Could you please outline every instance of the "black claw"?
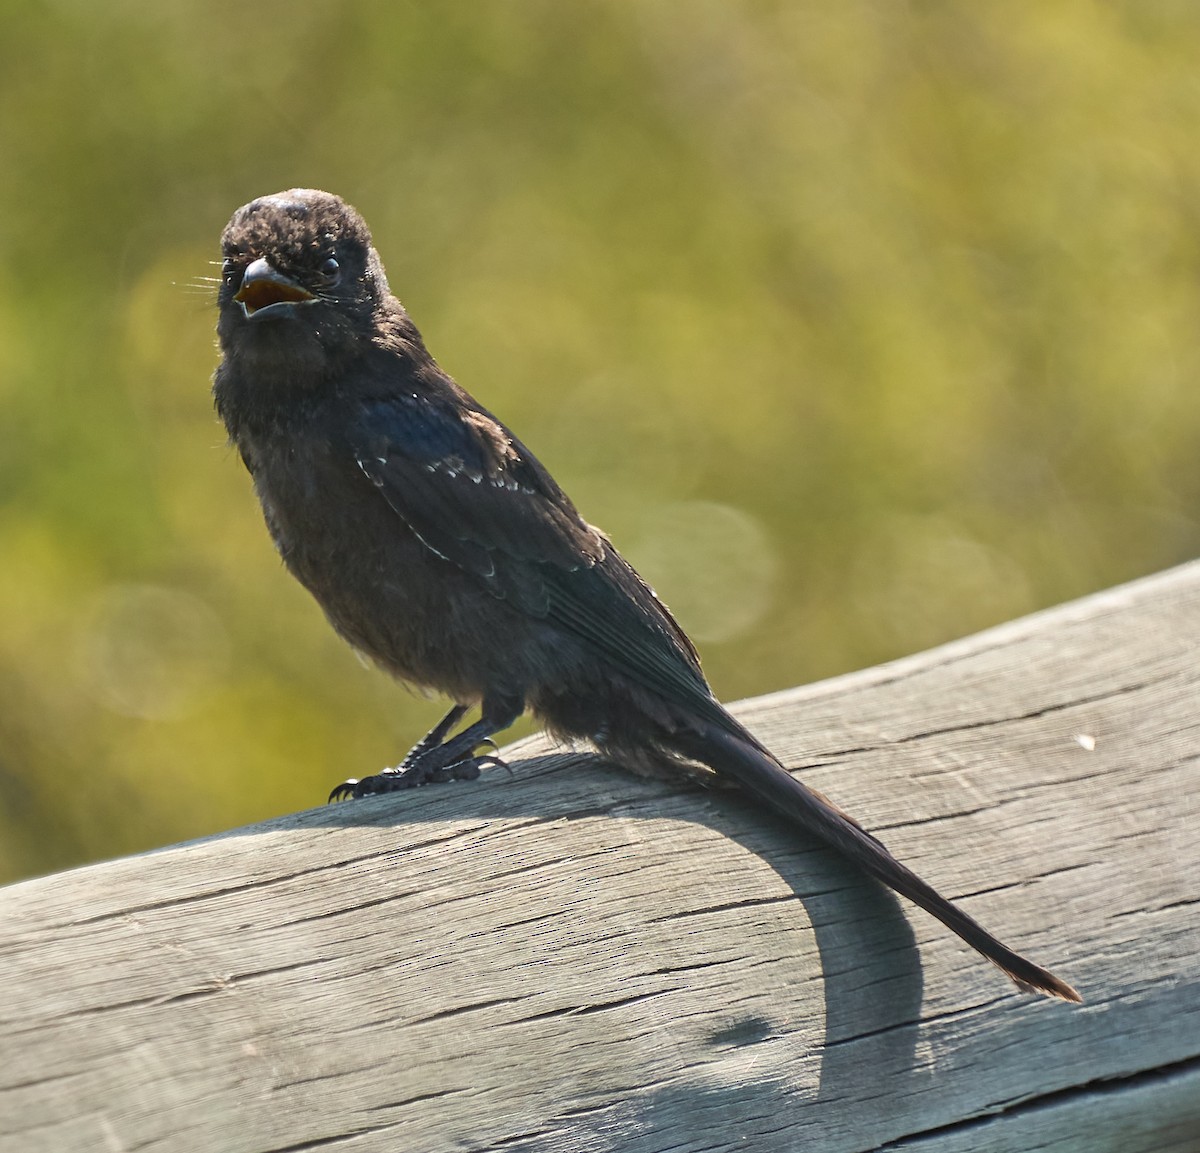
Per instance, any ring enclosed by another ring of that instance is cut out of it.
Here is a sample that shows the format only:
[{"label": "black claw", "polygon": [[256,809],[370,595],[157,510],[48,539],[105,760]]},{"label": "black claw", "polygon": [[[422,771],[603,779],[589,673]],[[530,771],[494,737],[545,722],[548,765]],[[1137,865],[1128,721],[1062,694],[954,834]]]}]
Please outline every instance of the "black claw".
[{"label": "black claw", "polygon": [[514,775],[510,766],[503,760],[497,756],[488,754],[480,757],[474,758],[474,762],[478,769],[489,768],[495,768],[502,769],[508,773],[510,777]]},{"label": "black claw", "polygon": [[348,799],[356,795],[355,790],[359,783],[359,779],[348,779],[335,787],[328,796],[327,803],[331,803]]}]

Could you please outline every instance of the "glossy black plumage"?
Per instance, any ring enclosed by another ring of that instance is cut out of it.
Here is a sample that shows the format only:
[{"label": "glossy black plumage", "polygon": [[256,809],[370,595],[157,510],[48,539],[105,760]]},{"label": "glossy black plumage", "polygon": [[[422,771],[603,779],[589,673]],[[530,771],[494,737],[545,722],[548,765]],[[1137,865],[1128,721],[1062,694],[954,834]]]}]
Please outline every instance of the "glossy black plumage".
[{"label": "glossy black plumage", "polygon": [[[639,772],[674,775],[711,770],[829,842],[871,873],[926,908],[1026,988],[1078,1001],[1069,985],[1012,952],[894,859],[874,837],[795,778],[715,700],[703,676],[695,649],[661,602],[598,530],[586,523],[546,470],[510,431],[440,370],[389,287],[362,217],[336,197],[314,190],[293,190],[254,201],[236,212],[225,230],[218,330],[223,357],[213,383],[217,408],[251,473],[273,539],[290,571],[310,590],[344,638],[396,677],[443,692],[457,703],[448,716],[396,769],[335,788],[333,796],[358,796],[476,773],[492,758],[475,754],[527,707],[561,737],[588,739],[611,758]],[[471,705],[481,707],[481,719],[454,736],[450,733]]]}]

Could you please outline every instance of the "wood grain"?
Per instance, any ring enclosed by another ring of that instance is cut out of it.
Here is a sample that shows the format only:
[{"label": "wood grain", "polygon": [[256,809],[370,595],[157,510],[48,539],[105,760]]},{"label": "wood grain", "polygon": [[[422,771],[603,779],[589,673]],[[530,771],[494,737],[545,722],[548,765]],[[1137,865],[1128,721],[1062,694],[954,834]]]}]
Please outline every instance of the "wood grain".
[{"label": "wood grain", "polygon": [[537,738],[510,749],[516,774],[312,810],[224,835],[0,889],[0,1150],[422,1150],[586,1151],[849,1150],[1197,1150],[1200,1146],[1200,862],[1198,837],[1200,566],[1191,565],[880,668],[741,704],[736,710],[768,744],[1006,942],[1059,972],[1085,995],[1083,1008],[1024,996],[946,930],[735,794],[684,792],[631,778],[585,755],[554,753]]}]

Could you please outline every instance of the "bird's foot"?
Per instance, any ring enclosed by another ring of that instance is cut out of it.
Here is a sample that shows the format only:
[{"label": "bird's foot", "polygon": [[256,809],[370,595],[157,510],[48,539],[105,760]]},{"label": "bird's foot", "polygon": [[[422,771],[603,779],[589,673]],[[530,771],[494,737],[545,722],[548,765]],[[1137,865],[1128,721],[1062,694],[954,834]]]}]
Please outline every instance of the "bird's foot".
[{"label": "bird's foot", "polygon": [[[448,761],[441,745],[409,757],[398,766],[367,778],[347,780],[333,789],[328,798],[329,802],[382,794],[417,787],[425,784],[477,779],[485,768],[509,768],[504,761],[492,754],[472,755]],[[490,740],[483,743],[492,745]]]}]

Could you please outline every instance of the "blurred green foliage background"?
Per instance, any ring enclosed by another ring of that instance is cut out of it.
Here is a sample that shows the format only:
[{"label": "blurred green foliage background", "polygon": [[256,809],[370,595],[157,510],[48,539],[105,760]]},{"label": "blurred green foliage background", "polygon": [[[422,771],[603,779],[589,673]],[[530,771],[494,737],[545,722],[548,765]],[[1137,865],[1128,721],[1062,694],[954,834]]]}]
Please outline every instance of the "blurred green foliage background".
[{"label": "blurred green foliage background", "polygon": [[293,185],[326,187],[358,206],[372,226],[393,283],[443,364],[536,449],[588,517],[606,528],[699,639],[717,693],[730,700],[873,664],[1186,559],[1200,551],[1200,6],[1151,0],[924,4],[879,0],[535,0],[310,4],[33,0],[5,5],[0,58],[0,604],[0,879],[168,843],[320,802],[332,783],[391,763],[442,709],[360,666],[274,557],[243,469],[213,418],[207,384],[215,361],[210,276],[220,229],[239,203]]}]

